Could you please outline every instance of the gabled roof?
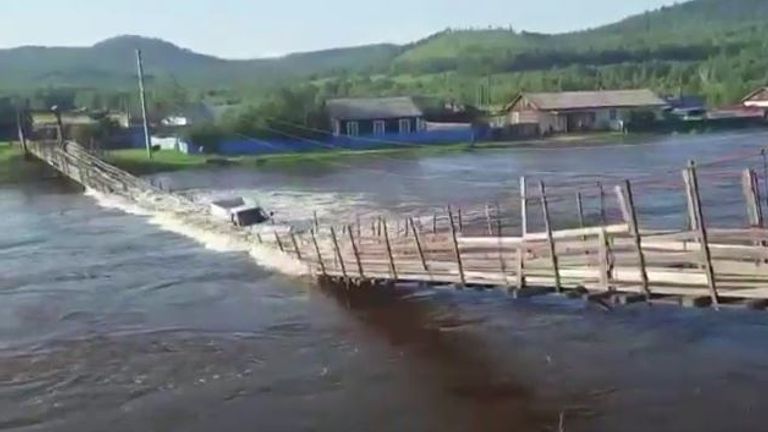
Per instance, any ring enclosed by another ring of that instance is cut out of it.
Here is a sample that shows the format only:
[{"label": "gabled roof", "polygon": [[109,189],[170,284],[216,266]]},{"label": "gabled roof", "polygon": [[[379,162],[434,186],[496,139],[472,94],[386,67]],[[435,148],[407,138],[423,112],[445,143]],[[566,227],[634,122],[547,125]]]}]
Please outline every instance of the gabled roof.
[{"label": "gabled roof", "polygon": [[364,120],[391,119],[411,117],[419,117],[423,116],[423,111],[419,108],[411,97],[390,97],[388,98],[344,99],[334,99],[327,102],[326,107],[331,118],[341,120]]},{"label": "gabled roof", "polygon": [[598,108],[649,107],[647,106],[660,107],[668,104],[652,91],[647,89],[639,90],[593,91],[549,93],[521,93],[506,109],[510,109],[523,97],[538,109],[544,111],[572,110],[577,109]]},{"label": "gabled roof", "polygon": [[742,102],[746,102],[763,92],[768,91],[768,87],[761,87],[757,89],[748,94],[747,96],[742,99]]}]

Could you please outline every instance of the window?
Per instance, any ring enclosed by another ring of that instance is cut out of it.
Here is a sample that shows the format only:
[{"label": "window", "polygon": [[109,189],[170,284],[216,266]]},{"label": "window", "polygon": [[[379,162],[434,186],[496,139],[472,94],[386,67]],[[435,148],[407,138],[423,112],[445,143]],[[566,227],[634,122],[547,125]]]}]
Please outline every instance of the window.
[{"label": "window", "polygon": [[384,135],[386,132],[386,122],[382,120],[377,120],[373,122],[373,133],[376,135]]},{"label": "window", "polygon": [[412,129],[411,120],[409,119],[402,119],[400,120],[399,121],[399,131],[402,135],[403,134],[411,133]]},{"label": "window", "polygon": [[611,121],[613,121],[617,120],[618,116],[618,113],[616,109],[611,109],[609,112],[609,116]]},{"label": "window", "polygon": [[358,136],[359,134],[359,126],[358,122],[354,121],[351,121],[347,123],[346,127],[346,131],[348,136]]}]

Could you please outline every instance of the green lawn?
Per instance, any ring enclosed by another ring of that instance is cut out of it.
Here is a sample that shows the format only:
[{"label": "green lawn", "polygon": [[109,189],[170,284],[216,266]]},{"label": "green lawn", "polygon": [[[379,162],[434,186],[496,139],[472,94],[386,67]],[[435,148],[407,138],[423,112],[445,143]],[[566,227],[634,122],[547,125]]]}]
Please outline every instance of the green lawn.
[{"label": "green lawn", "polygon": [[7,183],[21,180],[25,165],[23,157],[23,153],[18,146],[5,142],[0,142],[0,183]]}]

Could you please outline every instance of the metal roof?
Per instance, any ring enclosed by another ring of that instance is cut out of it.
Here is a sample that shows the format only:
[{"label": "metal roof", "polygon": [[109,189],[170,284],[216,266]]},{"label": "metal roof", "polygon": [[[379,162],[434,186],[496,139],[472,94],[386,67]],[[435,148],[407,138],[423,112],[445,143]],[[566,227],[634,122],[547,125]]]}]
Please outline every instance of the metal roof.
[{"label": "metal roof", "polygon": [[387,98],[345,99],[339,99],[329,100],[326,105],[329,114],[331,118],[341,120],[362,120],[391,119],[411,117],[419,117],[423,116],[423,111],[419,108],[411,97],[391,97]]},{"label": "metal roof", "polygon": [[540,110],[547,111],[568,110],[592,108],[609,108],[663,106],[668,104],[652,91],[647,89],[639,90],[595,91],[548,93],[523,93],[514,101],[513,106],[520,98],[524,98]]}]

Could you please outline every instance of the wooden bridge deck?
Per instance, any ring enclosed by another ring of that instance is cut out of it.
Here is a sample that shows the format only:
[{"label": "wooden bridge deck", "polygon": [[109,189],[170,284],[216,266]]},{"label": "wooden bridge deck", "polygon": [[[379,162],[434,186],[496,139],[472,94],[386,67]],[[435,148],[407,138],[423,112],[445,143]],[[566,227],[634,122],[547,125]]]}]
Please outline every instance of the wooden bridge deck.
[{"label": "wooden bridge deck", "polygon": [[[521,179],[518,236],[509,236],[502,212],[485,209],[447,209],[441,216],[400,218],[402,222],[394,227],[383,218],[343,226],[321,227],[316,220],[314,226],[271,235],[256,234],[219,222],[221,228],[294,257],[306,266],[313,276],[351,290],[394,283],[413,282],[438,285],[452,285],[458,288],[502,289],[520,297],[551,292],[573,293],[595,299],[625,303],[663,299],[698,306],[739,305],[762,309],[768,307],[768,229],[764,228],[758,181],[754,172],[747,170],[741,175],[750,228],[720,229],[707,226],[701,204],[696,167],[690,166],[682,171],[684,194],[687,198],[689,227],[684,230],[654,230],[642,227],[638,221],[631,183],[627,181],[615,187],[615,200],[622,216],[616,223],[586,227],[580,194],[578,200],[578,229],[554,230],[544,183],[539,184],[539,194],[529,194],[525,179]],[[75,143],[66,144],[28,142],[29,152],[85,187],[135,200],[148,195],[189,213],[200,213],[205,207],[157,188],[100,160]],[[535,213],[539,213],[541,232],[529,232],[529,224]]]}]

